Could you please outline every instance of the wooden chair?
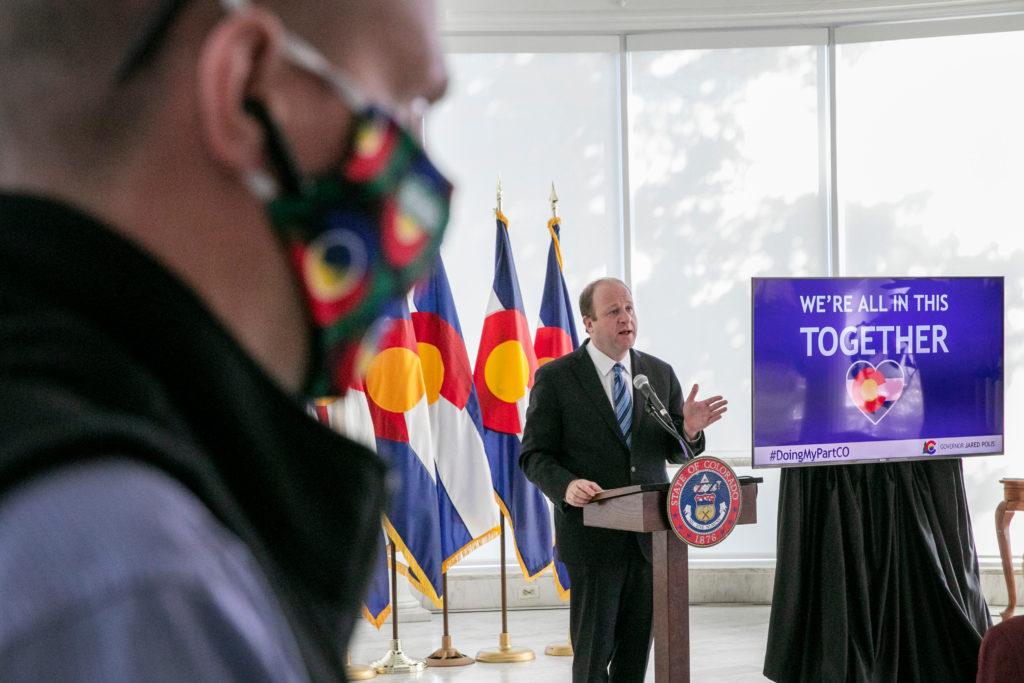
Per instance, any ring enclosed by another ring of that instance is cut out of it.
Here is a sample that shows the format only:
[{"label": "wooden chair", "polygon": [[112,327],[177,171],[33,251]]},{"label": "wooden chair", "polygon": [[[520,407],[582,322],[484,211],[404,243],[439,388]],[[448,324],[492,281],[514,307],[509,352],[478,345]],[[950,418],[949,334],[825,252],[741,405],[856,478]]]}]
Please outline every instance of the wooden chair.
[{"label": "wooden chair", "polygon": [[1017,600],[1012,556],[1007,531],[1015,512],[1019,510],[1024,510],[1024,479],[1018,478],[1006,478],[999,480],[1004,486],[1004,500],[998,504],[995,515],[996,532],[1008,594],[1007,609],[1000,613],[1002,620],[1006,620],[1013,615]]}]

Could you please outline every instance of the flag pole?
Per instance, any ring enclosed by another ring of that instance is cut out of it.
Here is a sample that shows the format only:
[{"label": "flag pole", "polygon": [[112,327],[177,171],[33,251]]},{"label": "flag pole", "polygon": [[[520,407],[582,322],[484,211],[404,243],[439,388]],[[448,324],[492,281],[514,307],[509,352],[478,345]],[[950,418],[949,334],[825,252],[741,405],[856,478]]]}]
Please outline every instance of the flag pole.
[{"label": "flag pole", "polygon": [[[545,650],[545,654],[551,656],[573,656],[573,650],[571,644],[571,633],[570,638],[565,641],[552,643],[546,646]],[[549,196],[550,207],[553,220],[558,218],[557,210],[557,206],[559,199],[557,195],[553,181],[551,182],[551,192]],[[557,572],[553,569],[553,575],[557,577]]]},{"label": "flag pole", "polygon": [[570,640],[548,644],[545,649],[545,654],[551,656],[567,656],[572,657],[574,654]]},{"label": "flag pole", "polygon": [[399,637],[398,618],[397,577],[397,552],[394,540],[390,539],[391,582],[392,624],[392,638],[390,650],[383,657],[372,664],[377,673],[385,674],[408,673],[421,672],[425,667],[425,662],[407,657],[402,651]]},{"label": "flag pole", "polygon": [[507,663],[531,661],[535,658],[534,652],[529,648],[512,646],[507,624],[507,579],[505,543],[506,539],[504,514],[500,518],[500,548],[501,608],[502,631],[499,636],[499,648],[482,650],[476,656],[477,661],[488,663]]},{"label": "flag pole", "polygon": [[[488,663],[506,663],[530,661],[535,658],[534,652],[528,648],[512,646],[507,624],[507,581],[506,558],[506,526],[504,514],[500,514],[500,570],[501,612],[502,630],[499,636],[499,648],[482,650],[477,653],[477,661]],[[502,206],[503,194],[501,179],[499,174],[497,183],[495,216],[503,216]]]},{"label": "flag pole", "polygon": [[452,639],[449,633],[448,611],[449,595],[446,570],[442,574],[442,583],[443,601],[442,605],[443,623],[443,631],[441,648],[432,653],[426,660],[426,665],[432,667],[442,667],[463,666],[473,664],[475,660],[462,653],[452,646]]}]

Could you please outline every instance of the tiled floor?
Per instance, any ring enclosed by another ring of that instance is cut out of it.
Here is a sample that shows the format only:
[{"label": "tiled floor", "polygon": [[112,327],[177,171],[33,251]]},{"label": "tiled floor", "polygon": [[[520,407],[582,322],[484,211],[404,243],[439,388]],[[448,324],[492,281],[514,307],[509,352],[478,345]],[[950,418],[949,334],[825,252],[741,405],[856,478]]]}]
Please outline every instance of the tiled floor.
[{"label": "tiled floor", "polygon": [[[770,607],[765,605],[696,605],[691,607],[691,680],[695,683],[706,681],[764,681],[762,670]],[[509,611],[509,630],[513,645],[531,648],[537,656],[533,662],[509,664],[477,664],[453,668],[430,668],[419,674],[377,676],[376,680],[395,681],[415,680],[424,683],[456,680],[462,683],[553,683],[571,680],[571,658],[546,656],[543,651],[546,645],[567,639],[568,609]],[[481,649],[497,648],[501,628],[500,613],[495,612],[451,613],[450,626],[454,646],[465,654],[473,656]],[[440,646],[442,628],[441,615],[437,614],[428,622],[400,622],[400,634],[403,650],[408,656],[423,659]],[[352,662],[366,664],[381,657],[389,648],[391,633],[390,622],[379,631],[362,621],[351,648]],[[653,654],[646,681],[654,681]]]}]

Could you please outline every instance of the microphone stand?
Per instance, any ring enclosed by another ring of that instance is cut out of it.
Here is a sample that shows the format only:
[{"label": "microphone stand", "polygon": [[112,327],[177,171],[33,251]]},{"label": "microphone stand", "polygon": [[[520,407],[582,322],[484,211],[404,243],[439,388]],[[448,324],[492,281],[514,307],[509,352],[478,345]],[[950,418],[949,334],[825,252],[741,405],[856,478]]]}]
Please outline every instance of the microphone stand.
[{"label": "microphone stand", "polygon": [[676,429],[674,424],[665,418],[654,406],[652,401],[645,396],[645,406],[646,412],[654,417],[661,428],[679,442],[682,448],[686,461],[692,460],[694,457],[688,445],[685,440]]}]

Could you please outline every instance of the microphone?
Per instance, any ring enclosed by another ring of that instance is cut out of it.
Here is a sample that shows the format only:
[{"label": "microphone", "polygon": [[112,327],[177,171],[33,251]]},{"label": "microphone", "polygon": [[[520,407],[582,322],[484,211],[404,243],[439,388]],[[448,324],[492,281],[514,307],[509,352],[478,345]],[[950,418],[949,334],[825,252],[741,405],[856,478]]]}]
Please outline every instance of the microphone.
[{"label": "microphone", "polygon": [[670,415],[665,407],[652,388],[646,375],[639,374],[634,377],[633,382],[634,387],[643,394],[657,412],[658,416],[672,424]]},{"label": "microphone", "polygon": [[683,449],[684,454],[688,460],[694,458],[684,438],[680,435],[675,426],[668,411],[651,386],[647,376],[643,374],[637,374],[633,380],[633,386],[644,395],[658,422],[664,430],[678,440]]}]

